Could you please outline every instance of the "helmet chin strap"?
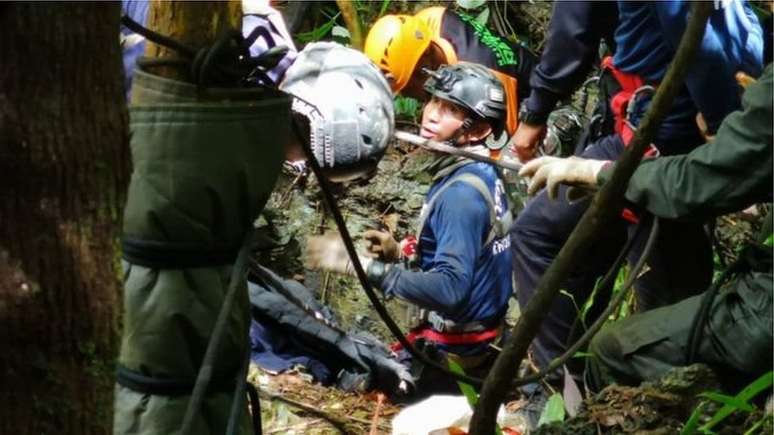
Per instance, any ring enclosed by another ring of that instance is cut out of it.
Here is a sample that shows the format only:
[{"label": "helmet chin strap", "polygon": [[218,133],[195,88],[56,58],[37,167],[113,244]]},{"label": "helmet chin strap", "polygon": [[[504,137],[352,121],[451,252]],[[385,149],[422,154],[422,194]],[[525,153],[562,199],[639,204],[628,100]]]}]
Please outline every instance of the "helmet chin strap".
[{"label": "helmet chin strap", "polygon": [[457,146],[457,140],[471,129],[473,125],[473,119],[467,116],[463,121],[462,125],[456,130],[452,137],[445,141],[452,146]]}]

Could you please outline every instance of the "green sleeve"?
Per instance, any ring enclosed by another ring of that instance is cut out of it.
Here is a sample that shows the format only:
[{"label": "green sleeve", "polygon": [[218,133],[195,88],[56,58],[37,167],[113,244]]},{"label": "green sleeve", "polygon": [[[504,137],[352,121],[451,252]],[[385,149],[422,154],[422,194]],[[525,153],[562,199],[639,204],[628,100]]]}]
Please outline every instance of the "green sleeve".
[{"label": "green sleeve", "polygon": [[[771,201],[772,181],[772,68],[770,63],[757,83],[750,85],[743,97],[743,110],[731,113],[721,125],[713,142],[700,146],[687,155],[662,157],[644,160],[633,174],[626,192],[627,200],[657,216],[667,218],[699,219],[738,210],[757,202]],[[601,184],[609,180],[615,165],[608,165],[599,174],[597,181]]]}]

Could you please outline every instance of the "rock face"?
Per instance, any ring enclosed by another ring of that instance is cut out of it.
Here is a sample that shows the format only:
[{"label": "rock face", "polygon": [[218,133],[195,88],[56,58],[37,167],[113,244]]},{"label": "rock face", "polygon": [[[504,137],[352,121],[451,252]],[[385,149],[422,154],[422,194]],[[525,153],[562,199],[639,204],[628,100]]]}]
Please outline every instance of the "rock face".
[{"label": "rock face", "polygon": [[[313,176],[306,179],[288,170],[280,179],[264,212],[258,222],[260,241],[253,260],[285,277],[291,277],[302,282],[315,293],[320,300],[331,307],[345,329],[365,330],[388,342],[393,340],[369,303],[357,279],[340,275],[322,273],[305,269],[303,263],[306,239],[309,235],[319,235],[326,231],[336,231],[335,225],[321,195],[320,188]],[[335,186],[337,203],[346,221],[349,232],[357,245],[361,243],[360,235],[367,229],[390,229],[397,240],[414,233],[416,219],[419,215],[425,195],[430,186],[431,179],[424,169],[433,158],[429,153],[395,142],[380,163],[378,172],[371,180]],[[388,305],[399,321],[398,307],[393,304]]]}]

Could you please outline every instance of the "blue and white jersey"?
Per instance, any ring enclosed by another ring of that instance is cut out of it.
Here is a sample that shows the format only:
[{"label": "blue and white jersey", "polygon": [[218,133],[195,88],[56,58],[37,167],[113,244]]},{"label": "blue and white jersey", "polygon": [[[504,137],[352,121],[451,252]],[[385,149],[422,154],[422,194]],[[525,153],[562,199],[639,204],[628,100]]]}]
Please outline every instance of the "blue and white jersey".
[{"label": "blue and white jersey", "polygon": [[459,168],[435,182],[428,193],[427,198],[431,198],[443,188],[429,212],[421,233],[418,237],[420,271],[412,271],[397,267],[390,269],[385,278],[382,289],[387,296],[395,295],[422,308],[435,311],[444,317],[457,323],[464,323],[476,321],[499,321],[506,311],[509,298],[512,292],[510,240],[508,234],[485,245],[491,230],[490,207],[487,201],[477,189],[468,183],[455,181],[449,187],[443,187],[459,175],[467,173],[475,175],[486,183],[493,198],[497,217],[502,218],[509,212],[504,186],[493,167],[485,163],[470,163]]}]

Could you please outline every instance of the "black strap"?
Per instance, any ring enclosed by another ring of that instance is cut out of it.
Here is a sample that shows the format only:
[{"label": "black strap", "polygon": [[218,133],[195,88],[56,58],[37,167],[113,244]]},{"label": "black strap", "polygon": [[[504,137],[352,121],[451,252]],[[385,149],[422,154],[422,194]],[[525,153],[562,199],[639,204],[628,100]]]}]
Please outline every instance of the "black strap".
[{"label": "black strap", "polygon": [[753,243],[744,248],[736,261],[729,266],[704,294],[699,309],[694,318],[689,337],[686,356],[686,365],[696,362],[705,326],[708,320],[713,302],[722,286],[728,282],[736,275],[747,272],[772,272],[772,253],[771,248],[759,243]]},{"label": "black strap", "polygon": [[228,247],[205,247],[199,244],[187,244],[146,240],[125,236],[122,241],[122,258],[131,263],[150,268],[165,269],[178,269],[222,266],[234,263],[240,246]]},{"label": "black strap", "polygon": [[262,427],[261,412],[259,396],[258,392],[255,386],[251,383],[247,381],[246,387],[251,409],[252,422],[254,434],[257,435],[262,435]]},{"label": "black strap", "polygon": [[[195,378],[173,378],[152,376],[148,376],[128,368],[121,364],[117,364],[116,381],[118,384],[137,392],[147,394],[163,396],[182,396],[191,394],[195,383]],[[235,385],[233,377],[223,377],[225,378],[213,379],[207,393],[222,393],[233,392]]]}]

